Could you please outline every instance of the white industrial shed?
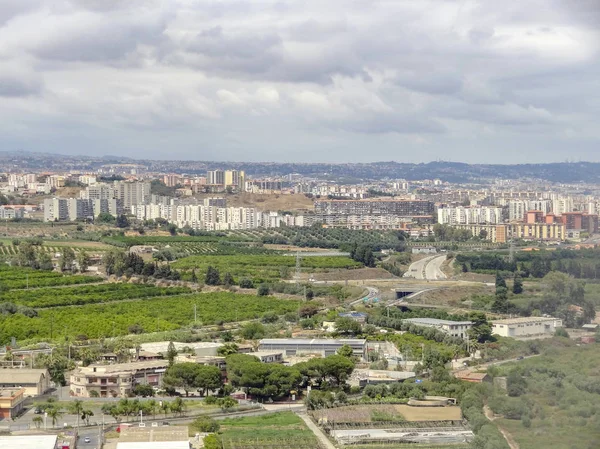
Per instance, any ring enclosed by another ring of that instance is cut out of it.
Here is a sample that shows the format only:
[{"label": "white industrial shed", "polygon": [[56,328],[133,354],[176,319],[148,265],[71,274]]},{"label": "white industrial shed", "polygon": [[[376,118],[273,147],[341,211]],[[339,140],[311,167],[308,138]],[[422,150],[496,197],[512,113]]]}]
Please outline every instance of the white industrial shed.
[{"label": "white industrial shed", "polygon": [[57,441],[57,435],[20,435],[18,436],[0,436],[0,448],[36,449],[55,449]]},{"label": "white industrial shed", "polygon": [[117,442],[117,449],[189,449],[190,445],[188,441],[157,441],[153,442]]}]

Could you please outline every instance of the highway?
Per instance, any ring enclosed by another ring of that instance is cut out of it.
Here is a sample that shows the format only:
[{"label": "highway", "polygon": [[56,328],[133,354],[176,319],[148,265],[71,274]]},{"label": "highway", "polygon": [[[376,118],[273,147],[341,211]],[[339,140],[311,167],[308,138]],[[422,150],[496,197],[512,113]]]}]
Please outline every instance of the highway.
[{"label": "highway", "polygon": [[431,280],[439,280],[448,278],[441,270],[441,266],[446,259],[445,255],[441,256],[430,256],[413,263],[409,266],[409,270],[404,275],[404,277],[410,277],[418,279]]}]

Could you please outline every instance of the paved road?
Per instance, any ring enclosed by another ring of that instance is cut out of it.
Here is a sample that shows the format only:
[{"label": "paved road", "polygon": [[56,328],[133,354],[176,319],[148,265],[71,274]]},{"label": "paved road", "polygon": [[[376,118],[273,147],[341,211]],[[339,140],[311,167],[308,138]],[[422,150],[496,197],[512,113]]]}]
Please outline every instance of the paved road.
[{"label": "paved road", "polygon": [[365,286],[365,287],[368,291],[368,295],[364,297],[356,300],[350,303],[350,305],[353,305],[358,304],[362,302],[371,302],[376,298],[377,298],[379,294],[379,290],[377,288],[373,287]]},{"label": "paved road", "polygon": [[404,275],[404,277],[410,277],[418,279],[431,280],[440,280],[448,278],[441,270],[442,263],[446,260],[446,255],[441,256],[430,256],[422,259],[411,264],[408,271]]},{"label": "paved road", "polygon": [[412,263],[409,267],[409,269],[405,274],[404,272],[404,277],[410,277],[418,279],[426,279],[425,273],[426,273],[425,269],[430,260],[431,260],[436,256],[430,256]]},{"label": "paved road", "polygon": [[428,262],[425,268],[426,279],[431,280],[446,279],[447,277],[441,270],[441,266],[446,259],[446,255],[442,255],[434,258]]}]

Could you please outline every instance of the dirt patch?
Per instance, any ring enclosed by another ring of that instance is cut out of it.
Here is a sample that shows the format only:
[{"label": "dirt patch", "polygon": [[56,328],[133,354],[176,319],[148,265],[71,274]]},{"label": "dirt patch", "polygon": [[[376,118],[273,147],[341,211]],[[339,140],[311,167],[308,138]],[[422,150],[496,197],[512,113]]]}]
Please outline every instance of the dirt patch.
[{"label": "dirt patch", "polygon": [[329,249],[318,248],[300,247],[292,245],[270,244],[264,244],[264,248],[272,250],[280,251],[299,252],[333,252],[338,253],[338,251]]},{"label": "dirt patch", "polygon": [[468,281],[474,282],[491,283],[495,283],[495,276],[486,274],[467,272],[469,273],[460,273],[456,275],[452,276],[452,279]]},{"label": "dirt patch", "polygon": [[462,286],[448,287],[426,291],[416,297],[414,302],[428,304],[454,306],[460,306],[462,298],[468,298],[472,295],[494,294],[494,288],[483,285],[472,285],[470,286]]},{"label": "dirt patch", "polygon": [[325,413],[329,421],[363,423],[372,421],[373,412],[378,413],[383,413],[389,416],[398,416],[409,422],[438,421],[458,421],[462,419],[462,414],[460,408],[455,406],[447,407],[416,407],[400,404],[386,404],[384,405],[366,405],[342,407],[327,410]]},{"label": "dirt patch", "polygon": [[228,206],[237,207],[253,207],[263,211],[271,210],[272,211],[287,211],[314,210],[314,204],[313,200],[308,198],[303,194],[264,194],[241,193],[230,195],[196,195],[195,197],[202,199],[208,197],[221,196],[226,198]]},{"label": "dirt patch", "polygon": [[317,281],[333,281],[356,280],[387,279],[394,279],[395,277],[390,273],[380,268],[358,268],[360,269],[337,270],[336,271],[332,270],[328,272],[314,273],[308,275]]}]

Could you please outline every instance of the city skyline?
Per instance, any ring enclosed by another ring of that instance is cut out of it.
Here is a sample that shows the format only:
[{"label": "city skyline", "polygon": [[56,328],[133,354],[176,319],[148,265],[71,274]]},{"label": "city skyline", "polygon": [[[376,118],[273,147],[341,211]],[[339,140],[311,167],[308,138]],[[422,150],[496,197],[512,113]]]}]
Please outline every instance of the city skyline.
[{"label": "city skyline", "polygon": [[540,161],[595,160],[600,135],[594,123],[600,100],[591,93],[598,90],[599,8],[595,2],[540,1],[499,6],[489,2],[459,1],[383,2],[377,1],[296,3],[275,1],[240,3],[131,1],[127,2],[86,1],[6,0],[0,7],[0,150],[25,150],[94,155],[116,154],[157,159],[335,162],[401,161],[408,162],[447,160],[475,163],[523,163]]}]

